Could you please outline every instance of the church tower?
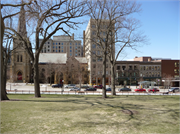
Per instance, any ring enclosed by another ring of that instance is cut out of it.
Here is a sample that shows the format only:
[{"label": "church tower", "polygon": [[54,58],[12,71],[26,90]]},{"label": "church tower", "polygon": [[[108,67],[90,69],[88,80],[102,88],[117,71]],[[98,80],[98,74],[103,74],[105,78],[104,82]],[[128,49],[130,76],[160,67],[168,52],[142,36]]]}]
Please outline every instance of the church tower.
[{"label": "church tower", "polygon": [[[11,57],[11,62],[10,73],[11,71],[10,77],[12,82],[30,82],[31,77],[30,74],[31,67],[30,60],[29,56],[25,49],[24,44],[22,41],[15,39],[14,38],[13,45],[13,49]],[[19,16],[18,24],[18,28],[17,31],[23,38],[27,38],[26,23],[24,7],[22,5],[21,10]]]}]

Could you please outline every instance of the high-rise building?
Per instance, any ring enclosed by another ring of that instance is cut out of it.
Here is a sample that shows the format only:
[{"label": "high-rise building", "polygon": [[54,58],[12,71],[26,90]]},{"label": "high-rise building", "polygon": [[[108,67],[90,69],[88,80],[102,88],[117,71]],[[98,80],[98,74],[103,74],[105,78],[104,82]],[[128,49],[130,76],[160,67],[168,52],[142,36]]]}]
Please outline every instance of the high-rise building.
[{"label": "high-rise building", "polygon": [[[67,53],[67,57],[81,57],[83,56],[82,53],[83,50],[82,49],[81,40],[74,40],[74,34],[71,36],[64,35],[58,36],[53,36],[53,39],[50,39],[47,41],[45,43],[42,50],[41,49],[41,53]],[[42,40],[43,39],[40,39],[40,44]]]},{"label": "high-rise building", "polygon": [[[109,25],[109,21],[107,20],[102,20],[100,26],[101,24],[100,28],[95,27],[97,26],[96,20],[92,19],[90,19],[86,29],[83,33],[84,38],[83,36],[84,42],[83,40],[84,45],[83,48],[84,52],[84,56],[87,58],[88,66],[88,70],[90,71],[89,76],[89,83],[92,84],[102,84],[102,80],[103,62],[103,56],[101,56],[103,51],[102,50],[102,46],[98,45],[97,41],[98,42],[100,42],[100,39],[98,38],[97,37],[97,30],[101,31],[99,33],[101,39],[101,40],[105,42],[106,38],[107,30],[107,26]],[[107,57],[106,68],[106,84],[110,84],[110,75],[111,65],[109,61],[108,63],[108,58]],[[113,45],[113,49],[115,49],[114,47]],[[113,29],[112,30],[113,32]]]}]

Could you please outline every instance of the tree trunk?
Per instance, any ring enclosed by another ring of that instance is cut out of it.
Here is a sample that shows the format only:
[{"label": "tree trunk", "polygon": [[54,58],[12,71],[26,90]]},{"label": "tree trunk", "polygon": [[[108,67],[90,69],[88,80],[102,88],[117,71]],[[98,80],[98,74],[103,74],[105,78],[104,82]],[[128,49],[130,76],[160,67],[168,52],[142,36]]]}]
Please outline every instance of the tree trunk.
[{"label": "tree trunk", "polygon": [[102,98],[107,98],[106,93],[106,51],[104,52],[103,65],[103,69],[102,82],[103,87],[102,90],[103,91],[102,94]]},{"label": "tree trunk", "polygon": [[111,95],[116,95],[115,88],[115,77],[114,66],[115,65],[111,64],[111,87],[112,91],[111,89]]},{"label": "tree trunk", "polygon": [[4,78],[4,74],[5,76],[4,72],[5,74],[4,69],[6,69],[4,66],[3,51],[3,43],[4,29],[4,23],[2,18],[2,14],[1,16],[1,38],[0,36],[1,40],[1,100],[9,100],[8,96],[7,98],[6,89],[6,80],[5,79],[7,78]]},{"label": "tree trunk", "polygon": [[35,56],[34,63],[33,62],[34,66],[33,64],[34,68],[34,85],[35,93],[35,97],[41,97],[40,91],[39,80],[39,73],[38,62],[39,58],[36,54]]}]

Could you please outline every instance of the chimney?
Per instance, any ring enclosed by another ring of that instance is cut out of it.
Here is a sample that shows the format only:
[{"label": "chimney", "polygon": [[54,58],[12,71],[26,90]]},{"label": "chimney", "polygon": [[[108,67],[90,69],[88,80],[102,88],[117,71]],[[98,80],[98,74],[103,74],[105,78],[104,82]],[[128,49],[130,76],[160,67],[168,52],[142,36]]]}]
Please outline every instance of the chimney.
[{"label": "chimney", "polygon": [[152,61],[151,60],[151,58],[148,58],[148,62]]},{"label": "chimney", "polygon": [[71,37],[72,40],[74,40],[74,32]]}]

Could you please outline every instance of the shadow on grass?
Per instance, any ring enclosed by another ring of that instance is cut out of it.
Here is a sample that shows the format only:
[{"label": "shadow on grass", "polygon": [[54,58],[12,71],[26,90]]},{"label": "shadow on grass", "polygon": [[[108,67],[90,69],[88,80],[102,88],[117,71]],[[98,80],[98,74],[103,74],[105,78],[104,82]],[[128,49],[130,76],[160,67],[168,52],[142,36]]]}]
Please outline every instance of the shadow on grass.
[{"label": "shadow on grass", "polygon": [[[124,114],[128,115],[128,119],[122,122],[114,122],[116,123],[121,124],[128,122],[133,119],[140,121],[140,119],[135,115],[142,114],[138,111],[144,110],[148,111],[150,113],[154,113],[159,115],[160,116],[163,114],[171,113],[170,116],[175,120],[179,120],[179,109],[170,109],[166,104],[162,105],[162,109],[160,109],[156,107],[149,107],[145,105],[137,104],[128,104],[126,101],[128,96],[120,96],[110,97],[106,99],[102,99],[101,96],[97,96],[93,95],[94,96],[80,95],[44,95],[43,94],[41,98],[36,98],[32,95],[26,96],[25,94],[25,97],[21,97],[22,101],[29,102],[46,102],[65,103],[80,104],[80,106],[76,105],[72,105],[71,107],[61,107],[55,107],[50,105],[48,108],[43,108],[42,110],[46,112],[46,111],[55,112],[72,112],[81,110],[85,110],[91,108],[104,108],[116,111],[117,112],[121,112]],[[168,97],[164,96],[160,96],[162,97],[154,96],[129,96],[130,101],[137,100],[135,101],[140,101],[140,103],[147,101],[157,100],[162,101]],[[88,123],[91,127],[93,125],[91,124],[96,124],[96,122],[81,122],[88,126]],[[172,99],[176,101],[177,97],[169,97],[167,98],[171,100]],[[119,99],[119,102],[115,102],[115,99]],[[101,124],[105,123],[107,123],[102,121]],[[167,106],[164,110],[163,107]],[[175,108],[176,104],[171,104],[174,105]]]}]

